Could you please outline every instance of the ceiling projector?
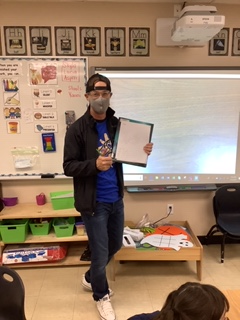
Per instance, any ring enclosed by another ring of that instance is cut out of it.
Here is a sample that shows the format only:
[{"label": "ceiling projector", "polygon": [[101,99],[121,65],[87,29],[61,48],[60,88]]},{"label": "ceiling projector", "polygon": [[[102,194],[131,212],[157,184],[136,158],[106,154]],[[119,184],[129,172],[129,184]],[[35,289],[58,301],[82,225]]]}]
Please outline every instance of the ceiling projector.
[{"label": "ceiling projector", "polygon": [[171,33],[171,39],[176,42],[187,41],[195,43],[200,45],[205,43],[210,40],[224,27],[225,23],[225,16],[219,15],[216,14],[217,10],[215,6],[193,5],[195,6],[185,6],[180,13],[178,18],[174,23]]}]

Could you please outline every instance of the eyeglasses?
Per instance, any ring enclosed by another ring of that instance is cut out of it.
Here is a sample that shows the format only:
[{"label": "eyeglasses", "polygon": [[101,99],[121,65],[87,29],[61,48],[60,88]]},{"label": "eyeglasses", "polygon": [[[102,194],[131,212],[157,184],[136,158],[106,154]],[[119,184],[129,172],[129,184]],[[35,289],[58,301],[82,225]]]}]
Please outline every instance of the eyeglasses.
[{"label": "eyeglasses", "polygon": [[103,98],[109,98],[111,96],[111,92],[109,91],[92,91],[88,93],[93,99],[97,99],[101,96]]}]

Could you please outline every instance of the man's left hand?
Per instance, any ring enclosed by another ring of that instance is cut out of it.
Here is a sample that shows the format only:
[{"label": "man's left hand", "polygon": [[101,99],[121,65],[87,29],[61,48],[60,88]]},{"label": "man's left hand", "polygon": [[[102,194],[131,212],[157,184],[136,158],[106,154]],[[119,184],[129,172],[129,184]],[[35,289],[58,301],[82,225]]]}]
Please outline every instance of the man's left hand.
[{"label": "man's left hand", "polygon": [[145,152],[146,153],[149,155],[151,154],[153,147],[153,143],[147,143],[144,147],[143,149]]}]

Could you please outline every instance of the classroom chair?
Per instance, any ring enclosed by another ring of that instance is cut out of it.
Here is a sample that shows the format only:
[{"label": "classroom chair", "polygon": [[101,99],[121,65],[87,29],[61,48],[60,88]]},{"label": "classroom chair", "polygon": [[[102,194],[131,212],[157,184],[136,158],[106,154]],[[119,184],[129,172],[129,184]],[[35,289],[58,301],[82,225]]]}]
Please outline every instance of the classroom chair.
[{"label": "classroom chair", "polygon": [[0,266],[0,320],[26,320],[24,307],[25,297],[25,290],[24,285],[21,278],[18,273],[14,270],[4,266]]},{"label": "classroom chair", "polygon": [[209,242],[209,238],[216,233],[221,233],[221,263],[225,262],[224,261],[224,257],[225,243],[227,237],[238,240],[240,240],[240,184],[234,185],[225,185],[217,189],[213,198],[213,210],[215,218],[216,223],[211,227],[206,237],[206,244],[210,243]]}]

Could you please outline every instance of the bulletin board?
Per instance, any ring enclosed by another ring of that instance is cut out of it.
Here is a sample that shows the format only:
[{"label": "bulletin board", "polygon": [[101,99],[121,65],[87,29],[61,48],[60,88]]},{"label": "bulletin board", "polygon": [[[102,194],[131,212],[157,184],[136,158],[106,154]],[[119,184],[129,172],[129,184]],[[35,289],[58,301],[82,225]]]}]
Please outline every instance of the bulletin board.
[{"label": "bulletin board", "polygon": [[0,93],[1,108],[0,125],[0,148],[1,152],[0,171],[0,179],[46,177],[64,177],[62,165],[63,161],[63,155],[64,139],[66,131],[71,124],[85,112],[87,104],[84,94],[85,92],[85,84],[87,80],[87,58],[70,58],[50,57],[46,58],[38,57],[33,58],[29,57],[21,58],[17,57],[0,57]]}]

